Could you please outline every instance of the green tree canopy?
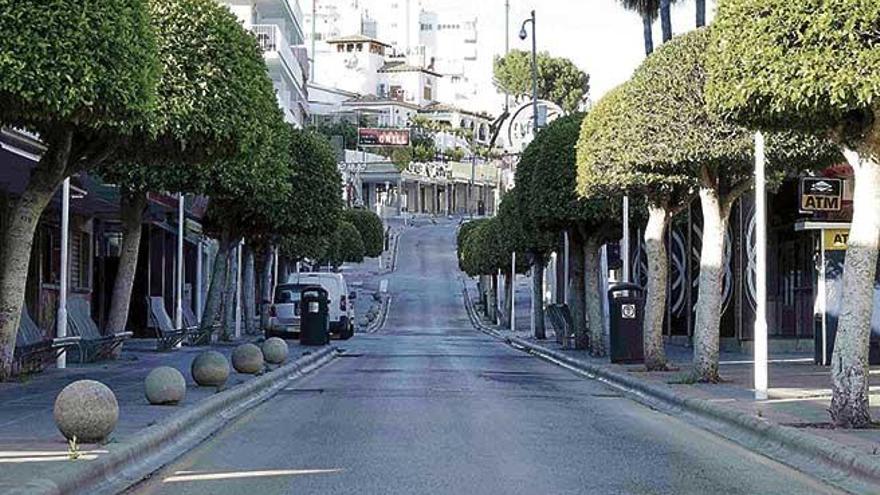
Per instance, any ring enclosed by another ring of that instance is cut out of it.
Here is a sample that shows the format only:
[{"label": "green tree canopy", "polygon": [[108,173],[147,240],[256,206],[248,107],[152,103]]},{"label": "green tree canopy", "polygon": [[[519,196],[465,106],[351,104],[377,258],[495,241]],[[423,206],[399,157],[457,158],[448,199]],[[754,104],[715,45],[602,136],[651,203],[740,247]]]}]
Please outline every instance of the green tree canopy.
[{"label": "green tree canopy", "polygon": [[880,3],[856,0],[806,0],[795,2],[783,0],[728,0],[719,3],[710,50],[708,100],[715,110],[750,125],[778,129],[835,130],[844,139],[858,135],[874,120],[880,88]]},{"label": "green tree canopy", "polygon": [[[751,187],[754,173],[754,132],[710,111],[706,104],[707,60],[710,33],[708,28],[701,28],[677,37],[662,46],[644,61],[620,95],[612,95],[611,100],[630,121],[614,128],[620,142],[606,149],[606,155],[600,159],[630,165],[629,169],[638,173],[632,176],[618,175],[612,178],[628,185],[648,179],[650,187],[665,183],[689,186],[689,181],[698,180],[717,191],[729,204]],[[808,135],[785,132],[767,135],[770,179],[778,184],[786,173],[831,163],[840,156],[827,143]],[[586,160],[602,140],[585,139],[581,143],[581,158]],[[595,130],[596,126],[587,121],[584,127],[587,132]]]},{"label": "green tree canopy", "polygon": [[629,82],[607,93],[592,109],[583,122],[577,149],[578,175],[578,193],[585,197],[607,195],[614,196],[631,195],[644,198],[650,203],[672,206],[686,206],[696,192],[697,180],[685,170],[677,169],[660,159],[664,152],[677,146],[677,137],[665,127],[655,128],[649,121],[654,120],[659,112],[647,112],[643,110],[660,96],[649,94],[643,79],[637,83]]},{"label": "green tree canopy", "polygon": [[293,166],[290,178],[291,194],[284,211],[287,218],[286,226],[280,233],[282,237],[281,248],[285,255],[296,260],[308,258],[319,258],[326,247],[327,239],[335,232],[338,222],[342,219],[343,205],[341,193],[342,181],[332,148],[324,137],[313,132],[293,130],[288,148]]},{"label": "green tree canopy", "polygon": [[553,231],[561,231],[571,229],[581,230],[586,234],[601,229],[611,235],[617,232],[620,210],[617,201],[609,201],[603,197],[583,198],[577,194],[576,146],[584,114],[573,114],[558,119],[542,130],[524,151],[520,164],[527,168],[523,173],[530,177],[529,183],[520,183],[526,190],[524,201],[529,204],[532,217],[540,228]]},{"label": "green tree canopy", "polygon": [[[589,75],[575,66],[569,59],[558,57],[553,57],[546,52],[540,52],[537,57],[538,81],[538,97],[556,103],[566,112],[576,112],[589,95]],[[494,64],[494,77],[496,86],[517,98],[532,98],[531,52],[519,50],[512,50],[505,56],[496,58]]]},{"label": "green tree canopy", "polygon": [[503,232],[501,232],[501,225],[497,217],[473,222],[475,224],[466,234],[463,238],[463,248],[460,253],[462,267],[469,276],[494,275],[500,269],[505,270],[509,269],[510,259],[510,253],[505,249]]},{"label": "green tree canopy", "polygon": [[468,245],[467,244],[469,236],[475,232],[478,227],[487,221],[487,219],[479,219],[463,223],[459,229],[456,238],[458,261],[459,268],[460,270],[473,276],[477,275],[474,267],[470,264],[474,259],[471,253],[467,252]]},{"label": "green tree canopy", "polygon": [[377,257],[381,255],[384,250],[385,237],[384,226],[380,217],[374,211],[363,209],[350,209],[345,211],[344,215],[344,219],[355,226],[360,233],[364,246],[364,255],[368,257]]},{"label": "green tree canopy", "polygon": [[61,129],[75,128],[79,132],[92,131],[127,130],[141,122],[153,107],[157,74],[155,41],[145,0],[64,0],[53,2],[38,1],[0,0],[0,60],[0,123],[35,130],[46,138]]},{"label": "green tree canopy", "polygon": [[121,163],[111,163],[103,172],[106,177],[130,190],[179,191],[217,195],[226,194],[218,186],[229,180],[240,183],[251,178],[247,170],[237,170],[234,166],[247,164],[230,158],[254,152],[266,135],[265,125],[276,125],[280,117],[275,107],[274,91],[260,50],[254,38],[228,9],[211,0],[149,0],[151,22],[156,33],[160,70],[155,112],[140,126],[128,145],[121,150]]},{"label": "green tree canopy", "polygon": [[338,267],[344,263],[358,263],[362,261],[364,257],[364,243],[357,228],[348,221],[342,220],[337,223],[335,232],[331,236],[322,260],[323,264],[328,264],[334,267]]}]

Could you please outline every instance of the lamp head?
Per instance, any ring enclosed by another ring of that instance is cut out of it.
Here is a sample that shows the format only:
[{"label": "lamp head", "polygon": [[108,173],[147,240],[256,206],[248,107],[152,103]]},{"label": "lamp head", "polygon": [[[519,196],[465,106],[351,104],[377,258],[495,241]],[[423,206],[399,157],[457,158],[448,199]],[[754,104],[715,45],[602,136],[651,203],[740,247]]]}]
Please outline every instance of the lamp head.
[{"label": "lamp head", "polygon": [[523,25],[519,33],[519,38],[522,40],[526,40],[526,39],[528,36],[528,34],[526,30],[525,25]]}]

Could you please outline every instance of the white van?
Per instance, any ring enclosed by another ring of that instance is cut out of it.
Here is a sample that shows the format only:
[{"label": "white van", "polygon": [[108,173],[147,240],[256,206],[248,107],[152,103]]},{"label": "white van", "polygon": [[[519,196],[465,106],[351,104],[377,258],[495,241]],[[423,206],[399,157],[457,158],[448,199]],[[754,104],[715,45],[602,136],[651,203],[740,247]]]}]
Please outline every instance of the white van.
[{"label": "white van", "polygon": [[[320,286],[328,292],[329,320],[330,332],[336,334],[343,339],[347,339],[353,336],[355,318],[353,301],[357,297],[355,292],[349,293],[346,281],[343,275],[338,273],[316,272],[305,272],[288,276],[287,284],[279,285],[279,288],[286,287],[299,288],[299,292],[306,286]],[[281,315],[281,308],[276,308],[276,314]],[[297,327],[298,329],[298,312],[296,312]],[[298,307],[299,296],[295,298]],[[276,300],[278,297],[278,289],[276,289]]]}]

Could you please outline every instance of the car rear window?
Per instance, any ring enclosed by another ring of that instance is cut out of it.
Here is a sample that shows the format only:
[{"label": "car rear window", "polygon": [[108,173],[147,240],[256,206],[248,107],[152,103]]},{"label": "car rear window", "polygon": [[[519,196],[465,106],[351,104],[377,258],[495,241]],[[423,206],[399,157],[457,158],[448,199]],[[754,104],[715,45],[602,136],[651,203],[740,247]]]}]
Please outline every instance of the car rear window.
[{"label": "car rear window", "polygon": [[301,274],[299,278],[299,282],[306,282],[312,285],[319,285],[329,290],[329,289],[340,290],[341,281],[338,277],[325,275],[315,274],[316,275]]},{"label": "car rear window", "polygon": [[274,304],[283,304],[296,302],[300,301],[302,289],[308,286],[305,285],[294,284],[289,284],[276,287]]}]

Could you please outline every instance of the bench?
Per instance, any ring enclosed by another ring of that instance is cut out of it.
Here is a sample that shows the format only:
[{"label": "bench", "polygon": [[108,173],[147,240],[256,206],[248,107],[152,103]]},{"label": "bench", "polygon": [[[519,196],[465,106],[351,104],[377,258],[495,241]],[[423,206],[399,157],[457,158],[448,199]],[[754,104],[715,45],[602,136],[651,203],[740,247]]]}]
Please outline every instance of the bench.
[{"label": "bench", "polygon": [[79,336],[81,349],[80,362],[88,363],[100,360],[113,358],[117,351],[128,338],[132,337],[133,332],[122,332],[105,335],[101,333],[98,327],[91,317],[88,303],[85,299],[75,298],[68,301],[68,333],[72,336]]},{"label": "bench", "polygon": [[[186,322],[182,328],[176,328],[173,323],[165,308],[163,297],[154,296],[148,298],[149,312],[149,326],[155,329],[157,337],[157,351],[168,351],[180,344],[186,342],[192,345],[199,345],[204,343],[214,330],[214,326],[203,330],[195,321],[195,316],[191,314],[191,322]],[[184,318],[186,321],[186,307],[184,307]]]},{"label": "bench", "polygon": [[79,349],[80,358],[83,350],[80,346],[81,337],[73,336],[57,338],[46,338],[44,333],[36,324],[30,316],[26,307],[23,306],[19,325],[14,353],[14,360],[22,372],[31,372],[40,371],[44,368],[47,361],[54,361],[64,352],[75,347]]},{"label": "bench", "polygon": [[570,309],[567,304],[552,304],[547,307],[546,313],[557,337],[562,334],[563,339],[556,339],[565,345],[567,339],[574,333],[573,319],[571,315]]}]

